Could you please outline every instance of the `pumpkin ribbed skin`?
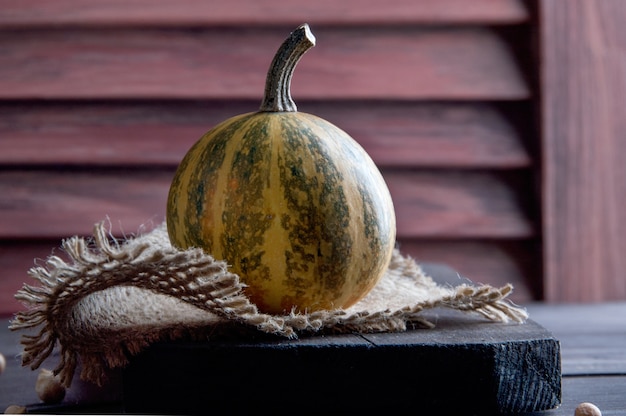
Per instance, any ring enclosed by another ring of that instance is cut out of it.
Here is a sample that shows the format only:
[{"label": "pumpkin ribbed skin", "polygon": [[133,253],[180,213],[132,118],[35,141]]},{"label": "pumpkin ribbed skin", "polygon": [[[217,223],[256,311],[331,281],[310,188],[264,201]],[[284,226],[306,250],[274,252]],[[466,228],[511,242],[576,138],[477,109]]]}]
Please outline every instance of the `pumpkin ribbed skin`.
[{"label": "pumpkin ribbed skin", "polygon": [[370,291],[382,276],[390,260],[395,240],[395,217],[391,197],[382,176],[366,152],[347,134],[327,121],[312,115],[298,112],[290,94],[290,81],[295,67],[301,56],[315,44],[315,38],[305,23],[291,33],[276,53],[269,70],[260,111],[231,118],[209,131],[190,149],[177,170],[169,192],[166,218],[169,236],[173,245],[182,248],[199,247],[215,257],[226,261],[247,286],[246,293],[261,311],[276,314],[286,312],[350,307]]},{"label": "pumpkin ribbed skin", "polygon": [[218,125],[207,133],[190,149],[177,170],[169,193],[167,209],[167,227],[172,244],[181,248],[200,247],[218,259],[225,259],[247,286],[246,293],[261,311],[271,313],[348,307],[363,297],[380,279],[389,263],[395,240],[395,219],[392,201],[382,176],[367,153],[345,132],[321,118],[301,112],[257,112],[234,117]]}]

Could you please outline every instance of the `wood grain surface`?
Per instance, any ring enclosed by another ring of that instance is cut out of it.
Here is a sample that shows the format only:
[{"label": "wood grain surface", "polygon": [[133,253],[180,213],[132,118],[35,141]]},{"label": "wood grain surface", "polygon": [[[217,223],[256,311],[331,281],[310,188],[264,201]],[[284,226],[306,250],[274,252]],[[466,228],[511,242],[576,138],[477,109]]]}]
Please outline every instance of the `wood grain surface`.
[{"label": "wood grain surface", "polygon": [[188,149],[203,133],[225,118],[258,109],[269,62],[284,37],[304,20],[311,24],[318,43],[298,65],[291,90],[300,110],[319,115],[347,131],[366,149],[386,176],[396,204],[401,246],[424,262],[431,258],[457,266],[465,276],[497,285],[514,282],[519,300],[541,297],[541,225],[537,176],[541,163],[536,119],[538,92],[534,81],[537,64],[533,57],[535,18],[533,5],[521,0],[476,0],[467,8],[464,0],[393,1],[384,3],[322,0],[318,2],[233,0],[228,2],[133,0],[122,2],[67,0],[47,2],[0,0],[0,216],[0,266],[7,272],[0,277],[0,314],[21,308],[11,296],[27,278],[27,269],[58,247],[61,238],[89,234],[94,223],[108,217],[116,237],[162,222],[165,198],[174,169]]},{"label": "wood grain surface", "polygon": [[[3,31],[0,41],[0,99],[100,98],[117,99],[142,98],[261,99],[267,69],[277,48],[292,28],[237,28],[161,29],[84,29]],[[385,27],[373,31],[366,27],[313,27],[319,47],[313,48],[299,67],[293,79],[292,90],[296,102],[301,99],[419,99],[434,98],[457,99],[522,99],[531,96],[523,74],[517,66],[513,52],[494,27]]]},{"label": "wood grain surface", "polygon": [[[541,280],[536,277],[540,275],[541,264],[536,261],[538,245],[524,240],[503,242],[495,239],[480,240],[466,239],[460,240],[400,239],[397,244],[402,253],[415,259],[420,265],[435,262],[443,267],[454,270],[446,284],[456,285],[464,283],[488,284],[499,287],[507,283],[513,284],[514,290],[510,297],[515,303],[522,304],[530,302],[540,296]],[[44,266],[47,258],[52,255],[66,258],[61,247],[61,238],[8,240],[0,241],[0,270],[2,270],[2,289],[0,293],[0,316],[11,314],[25,307],[14,298],[15,293],[25,284],[33,284],[37,283],[27,274],[31,267]],[[141,230],[130,230],[118,222],[111,221],[111,229],[114,234],[130,236]],[[145,224],[146,229],[154,224]]]},{"label": "wood grain surface", "polygon": [[623,57],[626,52],[626,4],[619,0],[588,1],[584,0],[562,1],[547,0],[540,2],[544,30],[542,47],[543,75],[542,81],[544,114],[542,148],[544,160],[543,197],[545,248],[545,291],[547,300],[572,302],[626,299],[626,280],[623,276],[626,265],[626,174],[626,142],[624,135],[626,124],[623,111],[626,100],[626,70]]},{"label": "wood grain surface", "polygon": [[297,25],[304,22],[343,25],[368,24],[431,23],[481,23],[517,23],[526,21],[530,16],[524,0],[472,0],[472,7],[466,7],[466,0],[396,0],[385,2],[384,7],[380,7],[380,1],[362,0],[356,4],[331,0],[318,0],[314,2],[303,0],[291,0],[287,8],[282,0],[231,0],[227,2],[209,2],[201,0],[188,0],[172,2],[165,0],[125,0],[122,5],[104,0],[92,0],[87,2],[79,0],[61,0],[43,3],[37,0],[0,0],[0,28],[18,28],[44,26],[93,26],[123,26],[236,25],[256,25],[279,24]]},{"label": "wood grain surface", "polygon": [[[548,305],[544,303],[525,304],[532,320],[547,329],[561,343],[562,379],[562,405],[556,409],[542,412],[518,413],[519,416],[572,416],[577,406],[582,402],[591,402],[598,406],[604,416],[622,416],[626,410],[626,375],[626,351],[623,347],[626,322],[622,317],[626,314],[626,303]],[[23,334],[8,331],[8,317],[0,323],[0,350],[7,359],[7,368],[0,379],[0,408],[5,408],[10,404],[26,405],[30,413],[59,413],[104,414],[123,413],[121,371],[109,373],[110,382],[101,388],[75,380],[76,385],[69,391],[65,402],[59,407],[52,409],[39,401],[34,390],[37,372],[20,366],[19,354],[22,350],[18,338]],[[436,279],[447,281],[454,277],[455,271],[437,268]],[[59,357],[55,353],[43,365],[48,368],[54,367]]]},{"label": "wood grain surface", "polygon": [[[216,124],[235,115],[258,110],[258,101],[185,101],[96,102],[14,103],[0,105],[0,163],[10,166],[32,166],[53,164],[103,166],[127,165],[138,166],[162,165],[176,166],[195,141]],[[511,169],[532,167],[533,160],[522,114],[529,111],[527,103],[391,101],[364,102],[360,101],[305,101],[298,104],[300,111],[315,114],[339,126],[361,144],[380,167],[438,167]]]},{"label": "wood grain surface", "polygon": [[[64,170],[20,170],[0,171],[0,192],[3,196],[0,214],[4,221],[0,225],[0,238],[46,238],[89,233],[93,224],[108,216],[114,221],[120,221],[126,231],[135,232],[141,224],[152,222],[159,223],[164,220],[167,195],[174,170],[159,170],[106,169],[89,171],[68,169]],[[398,221],[398,234],[399,238],[416,237],[437,237],[441,238],[470,237],[495,238],[499,237],[522,238],[533,236],[535,231],[522,202],[517,199],[516,176],[485,172],[436,174],[426,171],[392,171],[382,171],[394,200]]]},{"label": "wood grain surface", "polygon": [[[515,414],[556,408],[561,400],[560,348],[558,341],[546,330],[534,322],[510,325],[485,321],[479,318],[441,309],[423,316],[431,316],[437,327],[429,330],[417,329],[399,333],[327,335],[285,341],[274,338],[214,339],[209,343],[173,342],[156,344],[132,359],[123,374],[125,408],[132,413],[152,413],[156,412],[194,414],[205,408],[207,399],[217,405],[226,406],[236,413],[250,413],[257,409],[271,409],[274,414],[290,414],[313,392],[321,392],[306,406],[309,411],[318,414],[328,411],[342,413],[405,414],[414,412],[416,408],[429,414],[467,414],[474,415]],[[296,375],[304,374],[297,383],[283,383],[283,371],[276,371],[276,367],[289,369]],[[282,396],[280,404],[264,399],[276,395],[276,386],[280,386]],[[455,400],[450,400],[450,391],[454,391]],[[173,364],[163,367],[157,365],[164,362]]]},{"label": "wood grain surface", "polygon": [[[520,181],[524,181],[524,175],[499,172],[459,172],[399,171],[383,171],[392,193],[398,218],[398,243],[403,253],[420,261],[436,261],[448,264],[460,271],[459,283],[464,279],[498,286],[511,282],[516,288],[514,299],[521,302],[535,299],[540,293],[540,266],[537,260],[537,251],[531,242],[537,235],[525,201],[519,199]],[[53,170],[41,169],[0,171],[0,194],[4,203],[0,205],[0,268],[3,272],[2,282],[3,290],[0,294],[0,313],[22,309],[12,297],[24,282],[29,282],[28,269],[41,262],[51,254],[62,255],[58,248],[61,239],[76,235],[89,236],[95,222],[110,221],[111,233],[117,237],[128,236],[150,229],[164,220],[165,202],[173,171],[165,169],[150,170],[116,169],[93,169],[87,172],[81,169]]]}]

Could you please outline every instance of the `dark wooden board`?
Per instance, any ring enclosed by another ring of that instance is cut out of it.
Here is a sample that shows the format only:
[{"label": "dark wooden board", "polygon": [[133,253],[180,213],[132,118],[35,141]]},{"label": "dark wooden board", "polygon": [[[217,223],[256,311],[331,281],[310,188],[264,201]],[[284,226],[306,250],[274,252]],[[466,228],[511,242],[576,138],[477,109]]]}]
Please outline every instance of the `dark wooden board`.
[{"label": "dark wooden board", "polygon": [[606,303],[566,304],[548,304],[534,303],[529,305],[528,310],[531,317],[553,333],[560,341],[563,349],[562,358],[562,373],[572,376],[583,376],[615,374],[626,375],[626,302],[608,302]]},{"label": "dark wooden board", "polygon": [[418,2],[410,0],[395,0],[379,7],[380,3],[373,0],[350,1],[318,0],[313,3],[306,0],[292,0],[287,4],[281,0],[267,0],[260,2],[253,0],[233,0],[226,2],[207,2],[203,0],[189,0],[173,2],[165,0],[126,0],[122,7],[118,4],[103,0],[92,0],[88,2],[77,0],[66,0],[43,3],[37,0],[0,0],[0,28],[22,28],[26,27],[86,25],[99,26],[137,26],[222,25],[299,24],[303,22],[330,24],[346,24],[451,23],[482,23],[505,24],[525,22],[529,15],[523,0],[473,0],[471,8],[465,7],[467,0],[422,0]]},{"label": "dark wooden board", "polygon": [[[293,28],[239,28],[161,29],[88,29],[0,31],[0,99],[91,99],[104,98],[133,99],[178,98],[261,99],[267,70],[274,52]],[[442,28],[409,26],[405,27],[384,26],[372,30],[366,27],[330,27],[313,27],[318,42],[298,67],[292,83],[292,91],[296,101],[303,99],[492,99],[515,100],[528,98],[531,94],[524,75],[516,65],[515,54],[497,29],[477,26]]]},{"label": "dark wooden board", "polygon": [[[552,333],[560,341],[562,360],[562,405],[554,410],[516,414],[516,416],[572,416],[577,405],[585,401],[595,403],[605,416],[623,416],[626,409],[626,372],[626,352],[623,341],[619,337],[625,330],[626,323],[622,318],[626,313],[626,303],[573,305],[555,305],[536,303],[527,305],[531,318]],[[53,408],[40,403],[33,389],[37,373],[20,367],[18,355],[21,350],[19,343],[20,333],[11,332],[7,329],[8,321],[4,318],[0,323],[0,350],[7,358],[7,369],[0,377],[0,409],[4,409],[10,404],[26,405],[30,413],[56,414],[61,413],[123,413],[121,372],[110,374],[111,380],[101,389],[82,383],[77,378],[65,402]],[[592,363],[597,372],[579,373],[580,362]],[[608,352],[621,350],[621,358],[617,365]],[[59,357],[55,355],[44,365],[52,369]],[[450,274],[444,267],[437,267],[437,276]],[[419,414],[419,403],[415,402],[411,414]],[[383,411],[377,414],[386,415],[391,413]],[[442,413],[431,411],[432,416]],[[458,412],[462,416],[468,413]]]},{"label": "dark wooden board", "polygon": [[431,317],[438,323],[433,330],[412,330],[399,334],[329,335],[289,340],[260,338],[256,340],[212,340],[200,343],[173,342],[154,345],[133,359],[123,373],[125,410],[132,413],[202,413],[213,406],[235,412],[265,411],[274,414],[293,414],[294,409],[305,409],[311,413],[368,411],[401,412],[412,410],[431,412],[458,411],[465,415],[545,410],[558,406],[561,396],[560,350],[558,340],[535,322],[518,325],[495,324],[456,312],[441,310]]},{"label": "dark wooden board", "polygon": [[563,377],[562,384],[563,393],[568,396],[564,396],[563,405],[556,410],[545,412],[537,414],[535,413],[531,416],[570,416],[575,415],[576,408],[583,402],[590,402],[596,405],[601,411],[603,416],[623,416],[626,412],[626,376],[623,374],[576,377]]},{"label": "dark wooden board", "polygon": [[[260,103],[256,101],[203,101],[177,100],[173,101],[103,102],[67,102],[61,101],[0,104],[0,163],[9,166],[33,166],[49,164],[104,166],[127,165],[139,166],[162,165],[176,166],[195,141],[216,124],[238,114],[256,111]],[[317,115],[339,126],[360,143],[379,166],[388,167],[526,168],[532,165],[524,119],[518,116],[528,110],[528,103],[452,102],[409,102],[387,101],[366,102],[343,101],[303,101],[298,103],[299,110]]]}]

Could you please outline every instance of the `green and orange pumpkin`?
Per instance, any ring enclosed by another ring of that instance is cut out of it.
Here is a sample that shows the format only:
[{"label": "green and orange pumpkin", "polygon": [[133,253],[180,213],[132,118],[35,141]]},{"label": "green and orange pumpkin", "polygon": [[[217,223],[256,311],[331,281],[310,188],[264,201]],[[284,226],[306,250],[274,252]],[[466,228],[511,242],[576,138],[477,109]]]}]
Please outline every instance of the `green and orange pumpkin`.
[{"label": "green and orange pumpkin", "polygon": [[172,245],[181,248],[200,247],[217,259],[224,259],[247,286],[245,292],[261,311],[276,314],[294,311],[308,311],[349,307],[368,293],[384,274],[390,260],[395,241],[395,216],[391,197],[383,177],[365,150],[346,133],[331,123],[313,115],[298,112],[290,94],[290,82],[295,67],[301,56],[316,42],[306,23],[294,31],[278,50],[268,72],[264,99],[259,111],[230,118],[207,132],[186,154],[176,172],[170,190],[167,205],[167,228]]}]

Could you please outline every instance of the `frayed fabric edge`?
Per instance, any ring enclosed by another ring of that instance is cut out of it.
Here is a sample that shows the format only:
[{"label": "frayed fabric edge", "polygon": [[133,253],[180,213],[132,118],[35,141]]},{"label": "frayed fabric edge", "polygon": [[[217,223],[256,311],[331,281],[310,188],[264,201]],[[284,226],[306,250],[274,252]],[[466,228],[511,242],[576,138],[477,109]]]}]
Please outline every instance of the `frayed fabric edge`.
[{"label": "frayed fabric edge", "polygon": [[[226,322],[285,338],[295,338],[300,334],[323,332],[344,333],[400,332],[408,330],[406,326],[428,328],[435,326],[420,314],[425,310],[441,307],[477,313],[492,321],[522,323],[528,318],[527,311],[506,299],[514,288],[510,284],[503,287],[461,285],[449,289],[432,299],[394,310],[359,311],[350,313],[345,310],[327,310],[278,316],[260,313],[244,294],[244,285],[236,274],[230,273],[225,262],[216,260],[199,249],[178,250],[168,244],[155,246],[141,236],[120,242],[111,236],[104,223],[94,225],[93,242],[77,236],[63,241],[62,247],[70,260],[50,256],[43,267],[34,267],[28,272],[40,285],[24,285],[14,296],[29,308],[17,313],[10,325],[10,330],[40,329],[35,335],[22,335],[23,352],[22,364],[36,370],[58,345],[61,360],[54,370],[66,388],[70,386],[80,360],[82,369],[80,377],[101,385],[106,368],[122,367],[128,363],[128,354],[135,355],[155,342],[197,337],[208,329],[197,325],[156,328],[129,338],[120,332],[118,338],[107,335],[106,340],[82,337],[67,325],[77,304],[87,296],[117,286],[131,286],[179,299],[218,318],[218,322]],[[409,257],[402,256],[397,249],[392,257],[392,265],[401,269],[403,275],[412,275],[420,272],[419,265]]]}]

